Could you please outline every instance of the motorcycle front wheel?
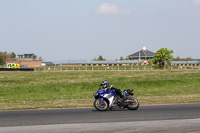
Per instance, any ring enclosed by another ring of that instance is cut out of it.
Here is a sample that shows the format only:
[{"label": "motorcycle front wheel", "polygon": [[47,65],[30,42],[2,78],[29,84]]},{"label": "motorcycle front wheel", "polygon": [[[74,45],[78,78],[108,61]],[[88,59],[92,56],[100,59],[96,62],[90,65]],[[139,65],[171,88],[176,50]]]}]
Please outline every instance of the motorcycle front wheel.
[{"label": "motorcycle front wheel", "polygon": [[108,104],[103,98],[102,101],[99,99],[95,99],[94,104],[94,106],[97,110],[102,111],[106,111],[108,107]]},{"label": "motorcycle front wheel", "polygon": [[137,110],[139,107],[139,103],[137,99],[133,97],[130,97],[127,99],[132,101],[130,102],[132,103],[128,104],[127,108],[130,110]]}]

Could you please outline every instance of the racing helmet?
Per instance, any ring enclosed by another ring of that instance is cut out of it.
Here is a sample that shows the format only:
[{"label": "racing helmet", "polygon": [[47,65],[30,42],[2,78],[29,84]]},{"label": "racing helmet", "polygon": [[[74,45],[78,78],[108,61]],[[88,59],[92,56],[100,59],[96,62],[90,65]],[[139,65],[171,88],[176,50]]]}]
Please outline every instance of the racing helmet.
[{"label": "racing helmet", "polygon": [[103,82],[99,85],[103,88],[108,88],[109,87],[109,83],[108,80],[106,80],[102,81]]}]

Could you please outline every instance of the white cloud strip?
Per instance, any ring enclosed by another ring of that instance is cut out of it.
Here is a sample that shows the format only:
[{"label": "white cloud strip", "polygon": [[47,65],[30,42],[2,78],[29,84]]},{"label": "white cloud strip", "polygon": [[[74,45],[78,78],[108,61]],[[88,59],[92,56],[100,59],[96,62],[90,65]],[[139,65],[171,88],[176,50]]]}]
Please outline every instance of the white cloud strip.
[{"label": "white cloud strip", "polygon": [[105,3],[101,5],[96,9],[96,13],[101,14],[131,14],[131,10],[123,9],[122,9],[115,5],[107,4],[109,3]]}]

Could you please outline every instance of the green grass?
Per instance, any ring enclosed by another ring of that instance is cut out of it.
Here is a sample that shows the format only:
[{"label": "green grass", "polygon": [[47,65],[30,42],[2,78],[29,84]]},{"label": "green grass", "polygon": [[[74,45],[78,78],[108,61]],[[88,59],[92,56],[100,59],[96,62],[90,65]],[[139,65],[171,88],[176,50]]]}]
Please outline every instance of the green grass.
[{"label": "green grass", "polygon": [[0,110],[27,109],[50,108],[80,107],[91,107],[93,103],[93,95],[98,88],[101,82],[106,79],[113,85],[123,90],[125,89],[132,88],[134,89],[135,96],[141,104],[158,104],[179,103],[183,103],[200,102],[200,71],[66,71],[60,72],[0,72]]}]

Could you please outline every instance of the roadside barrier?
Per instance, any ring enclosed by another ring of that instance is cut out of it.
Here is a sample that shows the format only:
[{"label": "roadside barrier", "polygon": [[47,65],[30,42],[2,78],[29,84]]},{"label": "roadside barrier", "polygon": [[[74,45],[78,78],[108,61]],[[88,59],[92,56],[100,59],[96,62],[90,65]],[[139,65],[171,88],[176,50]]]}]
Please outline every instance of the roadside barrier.
[{"label": "roadside barrier", "polygon": [[34,68],[36,72],[37,71],[69,71],[158,71],[162,70],[173,71],[182,71],[199,70],[200,72],[200,66],[166,66],[163,68],[162,69],[157,66],[54,66],[52,67],[40,67]]},{"label": "roadside barrier", "polygon": [[36,69],[32,68],[0,68],[0,71],[34,71]]}]

